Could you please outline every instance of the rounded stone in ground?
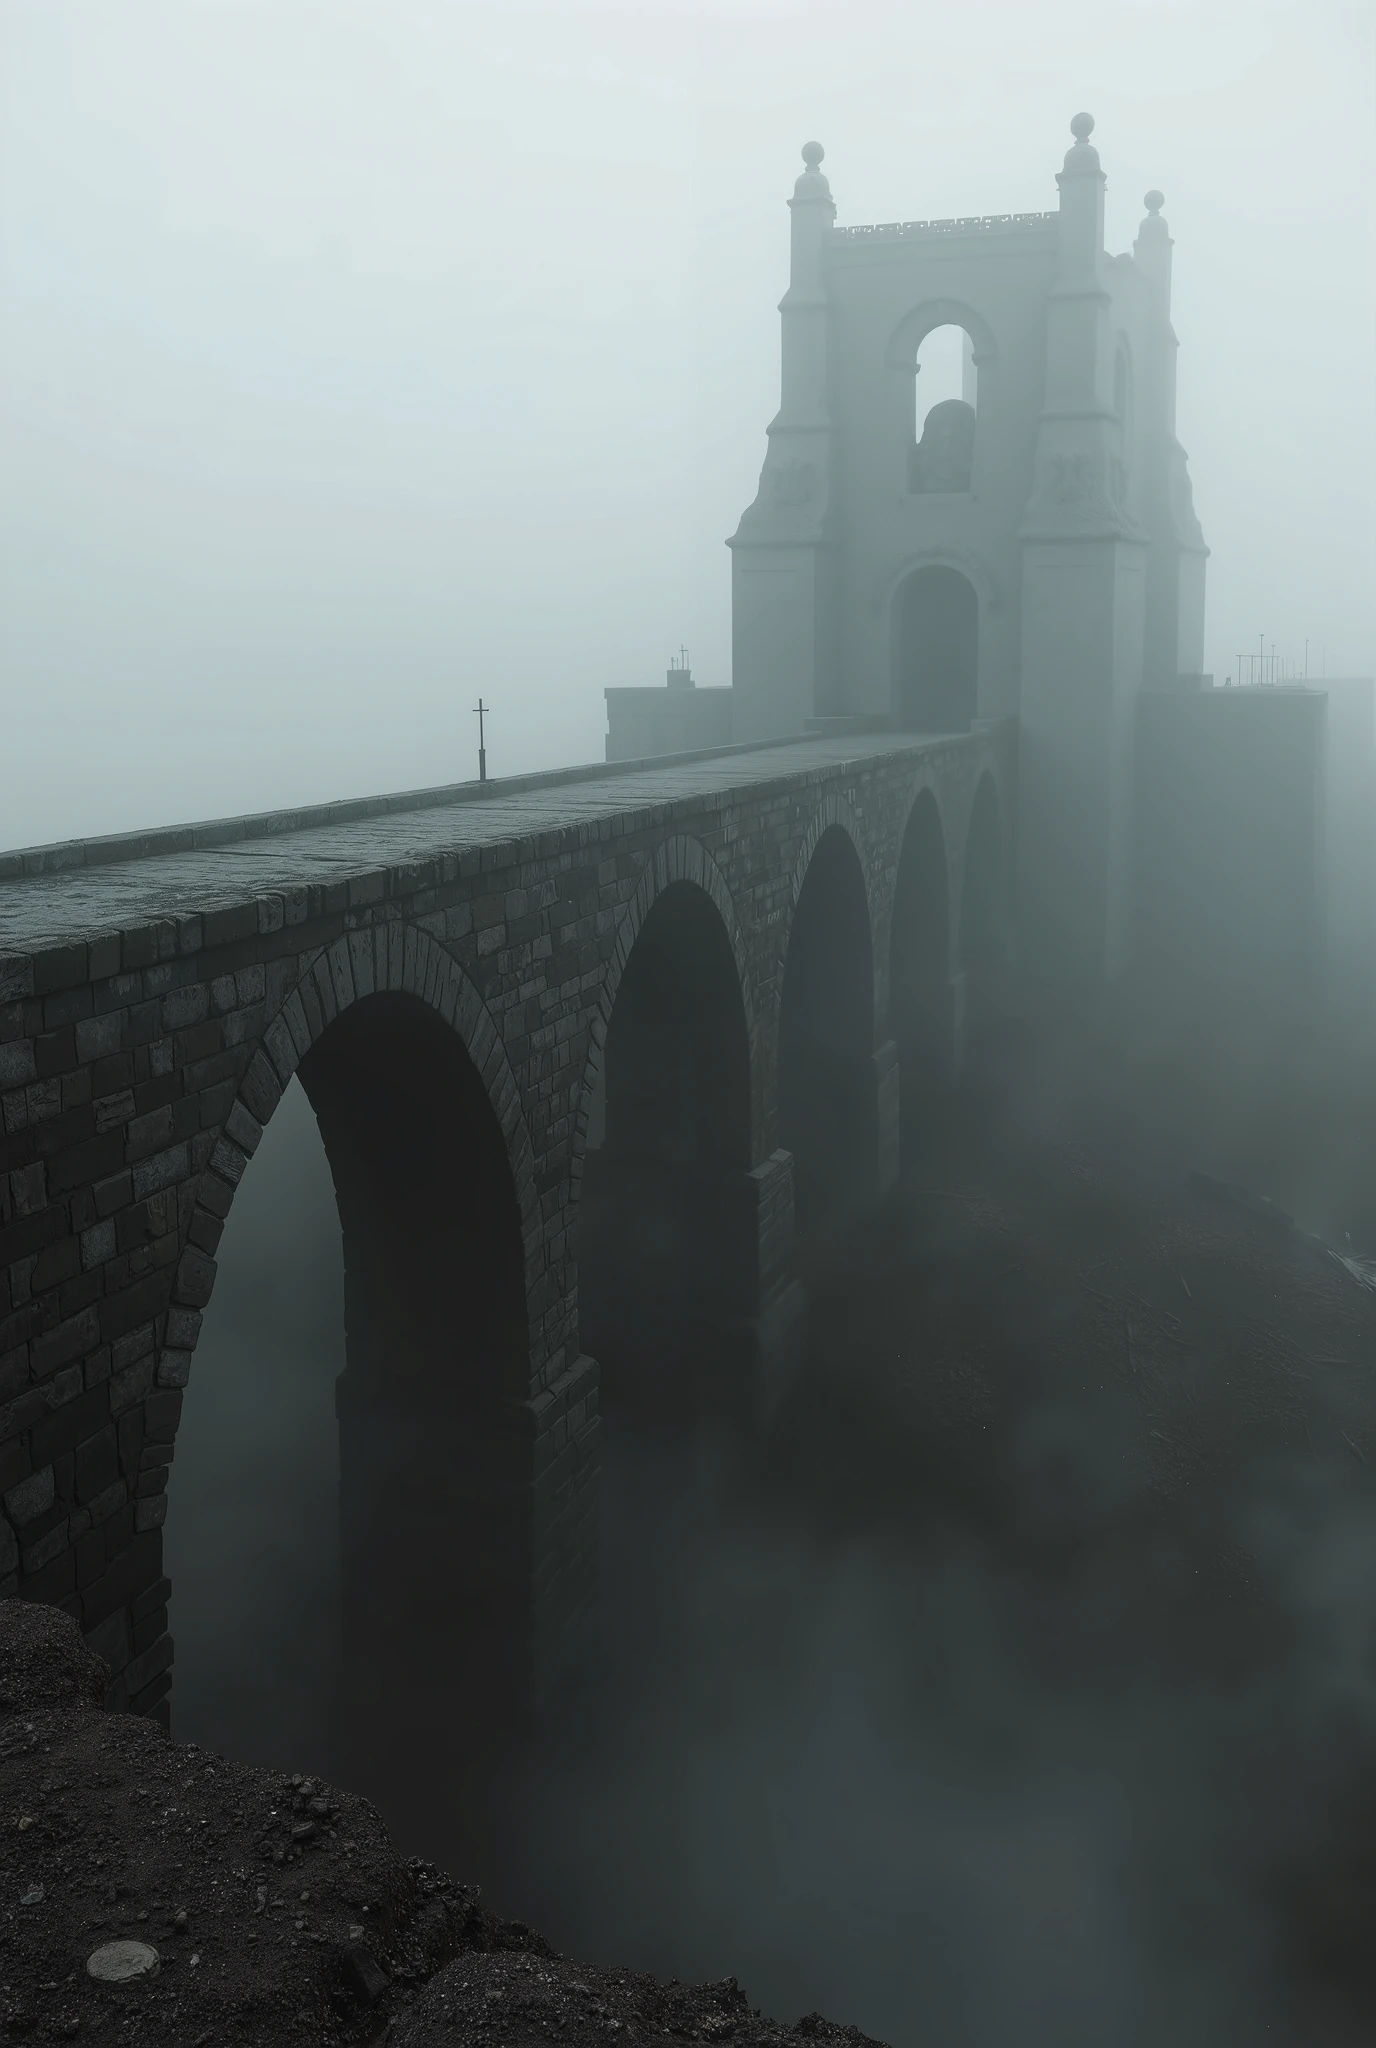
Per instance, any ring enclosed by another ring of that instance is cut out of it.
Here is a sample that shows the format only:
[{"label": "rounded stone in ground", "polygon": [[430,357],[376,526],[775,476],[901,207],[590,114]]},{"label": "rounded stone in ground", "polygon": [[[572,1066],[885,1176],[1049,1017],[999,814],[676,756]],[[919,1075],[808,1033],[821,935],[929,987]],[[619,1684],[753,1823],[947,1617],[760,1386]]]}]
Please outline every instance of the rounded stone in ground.
[{"label": "rounded stone in ground", "polygon": [[101,1946],[89,1956],[87,1966],[88,1975],[100,1983],[118,1984],[146,1981],[159,1974],[160,1962],[158,1952],[148,1944],[133,1940],[118,1940]]}]

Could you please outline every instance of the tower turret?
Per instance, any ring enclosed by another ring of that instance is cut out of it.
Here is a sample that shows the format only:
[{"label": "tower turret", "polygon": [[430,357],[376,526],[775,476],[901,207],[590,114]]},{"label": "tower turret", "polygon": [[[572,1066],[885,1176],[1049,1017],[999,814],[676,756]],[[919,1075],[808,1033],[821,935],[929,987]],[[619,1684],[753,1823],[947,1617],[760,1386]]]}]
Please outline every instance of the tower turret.
[{"label": "tower turret", "polygon": [[1180,678],[1194,679],[1202,668],[1206,547],[1193,504],[1186,454],[1175,435],[1177,339],[1171,321],[1172,240],[1162,212],[1164,194],[1155,189],[1144,195],[1146,214],[1138,229],[1132,256],[1145,285],[1144,358],[1140,370],[1143,403],[1142,500],[1144,521],[1150,538],[1145,629],[1145,680],[1148,688],[1175,688]]},{"label": "tower turret", "polygon": [[825,153],[821,144],[812,140],[803,146],[804,173],[797,179],[791,199],[790,284],[779,306],[781,318],[781,407],[777,424],[805,428],[827,425],[826,391],[828,303],[822,276],[822,240],[837,214],[828,181],[819,169]]},{"label": "tower turret", "polygon": [[1115,409],[1114,295],[1103,240],[1104,174],[1092,143],[1093,117],[1079,113],[1070,124],[1075,140],[1058,175],[1057,260],[1047,306],[1045,378],[1031,493],[1023,523],[1020,770],[1026,923],[1032,958],[1062,987],[1112,976],[1126,959],[1130,926],[1133,724],[1141,681],[1146,539],[1129,508],[1123,452],[1124,423]]},{"label": "tower turret", "polygon": [[728,544],[733,550],[733,673],[736,739],[766,738],[799,733],[809,719],[830,707],[836,660],[835,552],[828,515],[832,485],[832,423],[830,415],[830,306],[824,273],[824,248],[836,215],[829,184],[821,169],[823,145],[812,140],[802,147],[804,167],[791,196],[790,281],[779,307],[781,322],[781,408],[767,429],[768,443],[757,496]]}]

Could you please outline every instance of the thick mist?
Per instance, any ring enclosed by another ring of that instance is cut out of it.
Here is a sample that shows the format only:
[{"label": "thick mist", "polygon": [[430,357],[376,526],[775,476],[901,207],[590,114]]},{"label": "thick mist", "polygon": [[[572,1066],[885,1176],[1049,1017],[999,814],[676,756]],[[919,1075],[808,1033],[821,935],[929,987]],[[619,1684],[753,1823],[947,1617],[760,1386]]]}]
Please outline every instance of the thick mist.
[{"label": "thick mist", "polygon": [[[984,1124],[967,1102],[925,1178],[858,1226],[814,1279],[797,1391],[761,1445],[607,1409],[602,1614],[579,1679],[529,1747],[507,1756],[402,1755],[382,1725],[361,1774],[405,1846],[440,1860],[574,1955],[689,1978],[740,1977],[753,2000],[784,2017],[820,2008],[902,2048],[957,2039],[979,2048],[1248,2044],[1270,2038],[1346,2047],[1369,2037],[1376,2001],[1365,1944],[1376,1700],[1368,1590],[1376,1567],[1376,1494],[1361,1450],[1325,1406],[1316,1363],[1369,1370],[1376,1319],[1357,1283],[1256,1245],[1181,1195],[1181,1159],[1255,1167],[1311,1228],[1376,1227],[1371,1178],[1348,1147],[1354,1119],[1376,1136],[1370,1090],[1330,1074],[1301,1117],[1228,1088],[1161,1112],[1145,1062],[1125,1086],[1113,1060],[1094,1085],[1049,1059]],[[338,1232],[327,1166],[305,1099],[293,1088],[267,1132],[232,1211],[180,1433],[166,1535],[178,1650],[173,1732],[285,1767],[329,1768],[336,1756],[332,1377],[342,1360]],[[1161,1375],[1162,1400],[1202,1401],[1211,1420],[1197,1485],[1166,1472],[1094,1322],[1108,1285],[1141,1302],[1135,1370]],[[1154,1344],[1173,1308],[1202,1316],[1193,1365]],[[1258,1372],[1238,1346],[1257,1318],[1279,1363]]]},{"label": "thick mist", "polygon": [[[1211,551],[1205,666],[1221,679],[1258,644],[1328,675],[1372,672],[1376,413],[1369,236],[1376,18],[1363,0],[1170,0],[1146,10],[1074,0],[927,10],[889,0],[504,1],[498,8],[368,0],[7,0],[0,33],[0,847],[463,779],[475,773],[480,693],[493,776],[602,756],[605,687],[656,682],[681,644],[701,684],[730,682],[729,534],[753,494],[778,391],[778,321],[800,144],[818,136],[842,224],[1050,209],[1074,110],[1094,111],[1112,252],[1130,246],[1148,187],[1162,188],[1173,240],[1180,430]],[[1046,1058],[932,1149],[928,1172],[817,1261],[793,1397],[761,1441],[606,1412],[602,1615],[575,1682],[532,1746],[474,1756],[405,1753],[386,1724],[347,1768],[396,1832],[572,1953],[683,1977],[739,1976],[754,2001],[786,2018],[818,2007],[901,2048],[1355,2047],[1373,2040],[1376,1455],[1352,1435],[1376,1348],[1372,1302],[1331,1262],[1259,1252],[1238,1223],[1191,1208],[1189,1165],[1270,1195],[1334,1248],[1376,1255],[1369,924],[1332,1039],[1296,1049],[1285,1082],[1221,1029],[1186,1085],[1172,1040],[1117,1018],[1113,1079]],[[236,1195],[185,1403],[168,1499],[174,1733],[276,1767],[341,1774],[337,1378],[344,1351],[339,1217],[314,1114],[291,1087]]]},{"label": "thick mist", "polygon": [[804,139],[819,136],[842,223],[1051,208],[1071,112],[1090,107],[1108,178],[1108,248],[1130,246],[1147,188],[1162,188],[1173,235],[1180,427],[1212,551],[1206,665],[1222,678],[1258,639],[1318,671],[1370,673],[1374,444],[1367,197],[1373,182],[1373,15],[1360,0],[1218,0],[1132,11],[1067,0],[1033,11],[1004,0],[944,12],[867,0],[845,12],[782,0],[463,6],[250,0],[240,5],[14,0],[0,12],[0,674],[8,760],[0,842],[12,845],[462,778],[475,772],[477,695],[492,705],[488,762],[494,775],[601,756],[605,686],[656,682],[682,642],[703,684],[730,682],[728,535],[752,496],[778,392],[777,301],[788,276],[788,200]]}]

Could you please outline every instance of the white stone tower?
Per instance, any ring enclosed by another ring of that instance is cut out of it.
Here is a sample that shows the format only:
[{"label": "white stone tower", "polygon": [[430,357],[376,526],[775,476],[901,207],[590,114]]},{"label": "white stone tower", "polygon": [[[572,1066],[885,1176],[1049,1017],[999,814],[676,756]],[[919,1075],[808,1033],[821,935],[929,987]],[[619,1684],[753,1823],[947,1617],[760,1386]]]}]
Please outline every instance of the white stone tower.
[{"label": "white stone tower", "polygon": [[[1154,192],[1133,253],[1111,258],[1103,247],[1104,176],[1083,113],[1058,178],[1059,207],[1047,213],[837,228],[820,145],[809,142],[792,200],[790,285],[781,303],[782,390],[756,497],[732,539],[735,739],[779,737],[830,719],[937,732],[1014,714],[1020,719],[1019,873],[1027,964],[1063,977],[1111,977],[1124,962],[1130,920],[1134,732],[1138,691],[1199,684],[1205,550],[1174,425],[1174,336],[1170,323],[1170,240]],[[964,330],[963,395],[924,410],[917,351],[937,327]]]}]

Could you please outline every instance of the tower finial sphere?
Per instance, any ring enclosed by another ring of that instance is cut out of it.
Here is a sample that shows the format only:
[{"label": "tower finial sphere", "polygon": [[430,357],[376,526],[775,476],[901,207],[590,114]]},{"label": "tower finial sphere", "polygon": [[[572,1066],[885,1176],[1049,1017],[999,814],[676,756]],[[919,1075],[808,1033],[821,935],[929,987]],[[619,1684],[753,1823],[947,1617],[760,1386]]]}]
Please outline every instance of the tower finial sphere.
[{"label": "tower finial sphere", "polygon": [[1086,143],[1095,126],[1094,117],[1085,111],[1075,114],[1070,124],[1071,131],[1077,143],[1082,145]]},{"label": "tower finial sphere", "polygon": [[1159,213],[1164,203],[1164,194],[1155,188],[1145,194],[1143,202],[1149,213],[1154,215]]},{"label": "tower finial sphere", "polygon": [[815,140],[806,142],[803,146],[801,152],[802,158],[809,170],[815,170],[822,161],[825,154],[823,146]]}]

